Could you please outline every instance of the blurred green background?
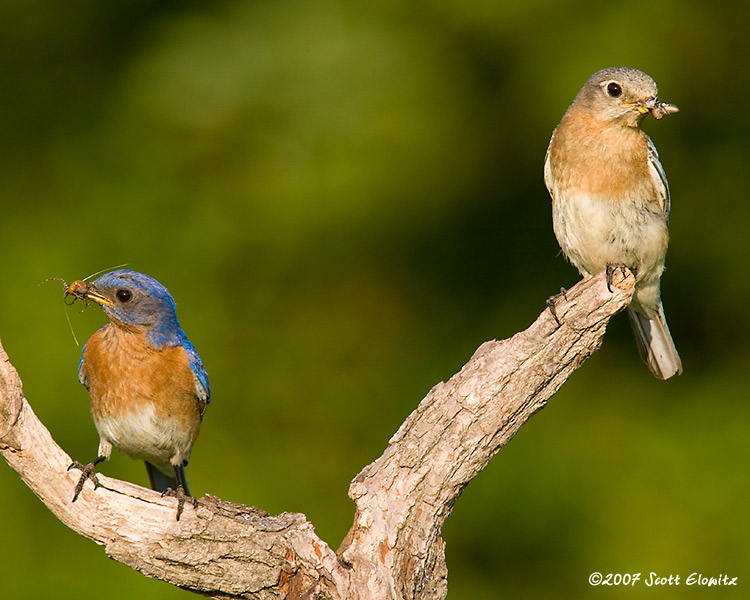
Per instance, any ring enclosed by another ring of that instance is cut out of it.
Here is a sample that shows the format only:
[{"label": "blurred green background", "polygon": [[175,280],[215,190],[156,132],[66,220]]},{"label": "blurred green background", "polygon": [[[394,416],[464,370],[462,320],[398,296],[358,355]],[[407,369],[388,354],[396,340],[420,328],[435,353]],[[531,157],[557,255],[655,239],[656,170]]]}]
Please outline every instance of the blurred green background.
[{"label": "blurred green background", "polygon": [[[541,171],[546,145],[553,128],[589,74],[606,66],[640,67],[657,79],[663,99],[682,108],[678,115],[644,125],[660,151],[672,190],[671,245],[662,289],[666,313],[684,363],[685,374],[666,383],[655,380],[640,361],[625,316],[614,319],[602,348],[467,488],[445,526],[450,599],[538,598],[737,597],[747,594],[750,554],[748,408],[750,204],[746,184],[749,154],[748,3],[683,1],[613,3],[545,0],[399,1],[133,1],[5,2],[0,3],[0,243],[5,291],[0,297],[0,335],[37,414],[72,458],[93,459],[98,440],[76,372],[79,354],[65,313],[81,343],[105,320],[100,310],[64,307],[60,282],[39,283],[49,276],[73,280],[122,263],[160,279],[177,299],[181,323],[198,349],[210,375],[213,397],[188,472],[195,495],[207,493],[269,510],[304,512],[331,547],[338,547],[354,516],[347,483],[384,450],[388,439],[431,387],[458,371],[481,342],[523,330],[543,310],[546,298],[579,278],[558,252]],[[7,466],[0,467],[2,597],[87,598],[188,598],[186,593],[107,559],[102,549],[60,525]],[[740,588],[592,588],[586,581],[590,572],[737,575]],[[103,473],[146,484],[143,466],[116,452]]]}]

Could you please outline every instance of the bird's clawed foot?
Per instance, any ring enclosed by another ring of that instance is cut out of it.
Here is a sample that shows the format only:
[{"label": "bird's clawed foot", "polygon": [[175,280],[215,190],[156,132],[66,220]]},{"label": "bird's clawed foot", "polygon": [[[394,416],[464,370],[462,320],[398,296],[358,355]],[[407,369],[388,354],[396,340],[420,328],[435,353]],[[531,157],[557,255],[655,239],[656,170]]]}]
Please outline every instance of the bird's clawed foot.
[{"label": "bird's clawed foot", "polygon": [[106,458],[104,457],[98,457],[96,460],[85,465],[77,461],[73,461],[69,466],[67,470],[77,469],[82,471],[82,474],[74,490],[74,494],[72,502],[76,501],[86,481],[87,480],[91,480],[95,489],[100,485],[95,472],[96,465]]},{"label": "bird's clawed foot", "polygon": [[555,320],[558,326],[562,325],[556,313],[556,304],[561,295],[567,303],[568,300],[565,288],[561,288],[560,293],[553,296],[547,299],[546,304],[549,309],[551,314]]},{"label": "bird's clawed foot", "polygon": [[162,497],[167,496],[171,496],[177,498],[178,504],[176,520],[179,521],[184,508],[185,502],[187,501],[192,505],[194,509],[197,509],[198,503],[197,499],[187,494],[182,486],[178,485],[176,489],[169,488],[162,493]]},{"label": "bird's clawed foot", "polygon": [[607,288],[610,293],[612,293],[612,287],[613,279],[615,272],[619,269],[624,279],[627,275],[627,266],[623,263],[607,263],[606,268],[606,278]]}]

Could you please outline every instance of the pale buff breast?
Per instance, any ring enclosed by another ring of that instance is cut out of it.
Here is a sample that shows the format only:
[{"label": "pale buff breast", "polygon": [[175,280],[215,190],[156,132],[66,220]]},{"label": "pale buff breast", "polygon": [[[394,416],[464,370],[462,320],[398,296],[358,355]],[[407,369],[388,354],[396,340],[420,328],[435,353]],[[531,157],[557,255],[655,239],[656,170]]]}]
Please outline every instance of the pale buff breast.
[{"label": "pale buff breast", "polygon": [[661,275],[668,242],[667,222],[649,170],[647,137],[640,129],[619,127],[608,129],[584,115],[574,119],[567,114],[551,139],[545,166],[545,181],[553,199],[553,219],[555,234],[566,256],[584,275],[592,275],[605,270],[607,263],[622,263],[634,270],[640,286],[646,289]]}]

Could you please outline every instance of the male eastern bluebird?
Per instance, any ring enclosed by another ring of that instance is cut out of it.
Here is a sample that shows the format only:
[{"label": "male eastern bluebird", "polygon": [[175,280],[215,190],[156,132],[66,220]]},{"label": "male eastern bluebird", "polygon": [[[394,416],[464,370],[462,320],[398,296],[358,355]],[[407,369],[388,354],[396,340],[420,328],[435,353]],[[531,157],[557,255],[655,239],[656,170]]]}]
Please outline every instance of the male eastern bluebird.
[{"label": "male eastern bluebird", "polygon": [[175,302],[166,288],[153,278],[138,272],[121,269],[104,274],[90,284],[77,280],[66,288],[66,293],[99,304],[110,320],[85,343],[79,364],[79,380],[89,391],[91,411],[100,439],[97,459],[85,466],[75,461],[70,468],[82,469],[83,473],[77,485],[73,501],[77,499],[86,479],[92,479],[96,488],[95,465],[110,457],[113,445],[132,458],[144,460],[153,489],[178,497],[178,521],[186,498],[190,498],[184,471],[190,451],[198,435],[202,417],[210,398],[209,382],[201,360],[177,320]]},{"label": "male eastern bluebird", "polygon": [[634,296],[628,310],[641,355],[655,376],[663,380],[682,372],[682,365],[667,325],[660,297],[660,277],[663,271],[668,241],[669,192],[666,178],[653,143],[640,127],[644,117],[649,112],[657,121],[667,114],[677,112],[677,107],[659,101],[656,83],[647,74],[632,68],[617,67],[604,69],[592,75],[584,85],[552,134],[545,160],[545,182],[552,198],[554,230],[563,252],[584,277],[607,270],[609,285],[614,268],[625,266],[633,272],[636,280]]}]

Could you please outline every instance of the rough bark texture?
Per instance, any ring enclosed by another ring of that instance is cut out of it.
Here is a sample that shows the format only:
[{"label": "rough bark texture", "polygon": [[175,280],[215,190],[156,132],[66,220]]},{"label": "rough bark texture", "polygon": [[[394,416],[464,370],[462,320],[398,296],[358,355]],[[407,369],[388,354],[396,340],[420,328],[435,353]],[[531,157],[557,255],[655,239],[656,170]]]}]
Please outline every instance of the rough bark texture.
[{"label": "rough bark texture", "polygon": [[304,515],[291,513],[271,516],[260,510],[204,495],[196,511],[188,508],[179,522],[175,520],[175,499],[131,484],[99,475],[102,486],[96,490],[88,482],[76,503],[69,502],[80,473],[67,471],[71,459],[54,441],[23,396],[20,378],[0,345],[0,453],[48,508],[71,529],[104,546],[107,555],[147,575],[214,598],[370,600],[443,599],[447,592],[447,572],[441,528],[460,492],[494,455],[600,345],[609,318],[629,304],[633,293],[633,276],[618,276],[610,293],[602,275],[581,282],[555,301],[558,323],[548,309],[527,329],[506,340],[485,342],[460,372],[445,383],[437,384],[393,436],[382,456],[363,470],[352,482],[349,495],[356,503],[355,523],[337,553],[318,537]]}]

